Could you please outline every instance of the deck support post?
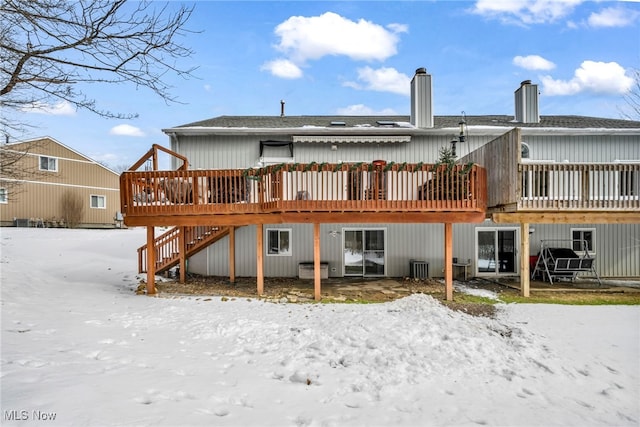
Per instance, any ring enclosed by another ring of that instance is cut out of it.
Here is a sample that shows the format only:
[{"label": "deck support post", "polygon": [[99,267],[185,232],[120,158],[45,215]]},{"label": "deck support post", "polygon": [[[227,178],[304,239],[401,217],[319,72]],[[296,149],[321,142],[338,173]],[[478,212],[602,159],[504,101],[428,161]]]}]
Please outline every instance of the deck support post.
[{"label": "deck support post", "polygon": [[314,223],[314,234],[313,238],[314,246],[314,298],[317,302],[321,300],[321,265],[320,242],[320,223]]},{"label": "deck support post", "polygon": [[155,282],[156,260],[155,239],[154,230],[154,226],[147,226],[147,261],[146,259],[147,267],[147,278],[146,289],[147,295],[153,295],[156,293]]},{"label": "deck support post", "polygon": [[445,242],[444,253],[445,289],[445,295],[446,301],[453,301],[453,270],[452,231],[452,223],[444,223],[444,238]]},{"label": "deck support post", "polygon": [[229,230],[229,279],[230,283],[235,283],[235,227],[230,225]]},{"label": "deck support post", "polygon": [[522,297],[530,297],[530,266],[529,262],[530,256],[530,232],[529,223],[521,223],[521,232],[520,265],[520,291]]},{"label": "deck support post", "polygon": [[184,284],[186,281],[186,254],[187,250],[186,237],[185,232],[186,234],[187,226],[181,226],[179,230],[179,235],[178,233],[179,241],[179,268],[180,272],[179,283]]},{"label": "deck support post", "polygon": [[264,246],[263,241],[263,224],[256,224],[256,248],[257,252],[256,256],[257,262],[256,278],[257,282],[257,294],[261,297],[264,293],[264,272],[263,249]]}]

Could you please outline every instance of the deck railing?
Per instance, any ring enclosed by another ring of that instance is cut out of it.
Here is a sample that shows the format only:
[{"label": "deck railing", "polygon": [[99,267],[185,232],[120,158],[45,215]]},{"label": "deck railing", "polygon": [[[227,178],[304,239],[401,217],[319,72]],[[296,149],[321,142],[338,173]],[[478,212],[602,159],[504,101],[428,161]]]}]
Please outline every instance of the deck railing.
[{"label": "deck railing", "polygon": [[556,209],[579,210],[640,210],[640,163],[535,163],[523,163],[519,165],[518,210],[539,210]]},{"label": "deck railing", "polygon": [[121,205],[123,213],[128,216],[165,215],[179,214],[196,215],[243,213],[306,212],[380,212],[469,211],[482,212],[486,211],[486,173],[483,167],[458,165],[451,168],[442,165],[394,163],[380,165],[365,163],[311,164],[279,164],[258,169],[236,170],[191,170],[123,172],[121,176]]}]

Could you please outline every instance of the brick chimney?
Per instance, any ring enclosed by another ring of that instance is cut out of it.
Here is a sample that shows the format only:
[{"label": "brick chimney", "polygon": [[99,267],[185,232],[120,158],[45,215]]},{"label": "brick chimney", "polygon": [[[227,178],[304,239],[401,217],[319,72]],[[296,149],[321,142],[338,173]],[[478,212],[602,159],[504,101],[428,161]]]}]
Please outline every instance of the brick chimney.
[{"label": "brick chimney", "polygon": [[411,82],[411,112],[410,123],[419,128],[433,128],[434,124],[432,89],[432,79],[430,74],[427,74],[426,68],[418,68]]},{"label": "brick chimney", "polygon": [[537,84],[532,84],[530,80],[524,80],[515,92],[515,121],[522,123],[539,123],[540,121],[539,113],[538,90]]}]

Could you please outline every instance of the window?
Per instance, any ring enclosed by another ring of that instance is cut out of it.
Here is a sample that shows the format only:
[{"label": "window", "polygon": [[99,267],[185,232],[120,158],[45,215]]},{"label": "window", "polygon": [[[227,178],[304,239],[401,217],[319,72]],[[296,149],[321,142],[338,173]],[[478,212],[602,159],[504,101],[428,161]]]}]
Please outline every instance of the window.
[{"label": "window", "polygon": [[106,198],[105,196],[97,195],[91,195],[90,198],[90,206],[91,208],[104,209],[106,208]]},{"label": "window", "polygon": [[8,198],[7,189],[5,188],[0,188],[0,203],[8,203]]},{"label": "window", "polygon": [[58,169],[57,164],[57,158],[42,156],[40,156],[39,161],[39,169],[41,170],[48,171],[57,172]]},{"label": "window", "polygon": [[586,250],[590,256],[595,254],[595,228],[571,228],[572,242],[572,249],[577,253],[583,254]]},{"label": "window", "polygon": [[528,144],[524,142],[522,142],[521,145],[521,158],[524,159],[529,159],[530,157],[530,149]]},{"label": "window", "polygon": [[290,239],[291,235],[291,229],[266,229],[267,237],[267,255],[272,256],[291,256],[291,243]]},{"label": "window", "polygon": [[619,171],[619,196],[634,196],[638,195],[638,187],[637,189],[638,181],[637,174],[630,170],[626,171]]},{"label": "window", "polygon": [[259,158],[260,166],[264,166],[282,163],[293,163],[294,159],[293,148],[293,142],[291,141],[265,140],[267,141],[260,141]]}]

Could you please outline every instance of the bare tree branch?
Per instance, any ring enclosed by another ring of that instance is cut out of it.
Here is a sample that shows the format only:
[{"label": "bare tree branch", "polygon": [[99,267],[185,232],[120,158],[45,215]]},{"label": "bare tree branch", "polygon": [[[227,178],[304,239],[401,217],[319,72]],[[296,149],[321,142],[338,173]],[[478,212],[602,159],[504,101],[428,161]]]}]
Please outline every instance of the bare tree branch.
[{"label": "bare tree branch", "polygon": [[0,151],[0,188],[2,188],[8,193],[8,200],[15,200],[22,190],[21,186],[24,180],[37,180],[42,178],[45,174],[37,167],[37,162],[33,163],[34,166],[26,166],[30,162],[23,162],[22,159],[32,154],[31,152],[42,146],[42,142],[35,142],[27,145],[18,144],[19,148],[12,145],[3,145]]},{"label": "bare tree branch", "polygon": [[633,72],[634,84],[630,91],[624,96],[625,101],[629,109],[627,110],[621,110],[624,117],[630,120],[640,120],[640,69],[634,69]]},{"label": "bare tree branch", "polygon": [[[79,109],[85,109],[105,117],[128,118],[135,117],[135,113],[125,113],[102,110],[96,104],[95,100],[85,95],[79,87],[83,83],[119,84],[128,82],[151,90],[166,102],[177,102],[170,92],[172,88],[165,79],[168,73],[190,78],[195,67],[183,69],[176,63],[181,59],[190,57],[194,52],[179,43],[179,38],[189,31],[184,28],[194,8],[183,6],[174,7],[166,3],[157,9],[158,3],[144,1],[131,3],[124,0],[82,0],[74,2],[63,0],[1,0],[0,8],[0,107],[19,110],[58,103],[64,101]],[[14,129],[2,120],[3,128]]]},{"label": "bare tree branch", "polygon": [[[147,87],[167,103],[177,101],[170,93],[172,88],[165,79],[170,72],[186,78],[191,77],[195,68],[181,68],[177,62],[192,55],[193,51],[180,44],[179,39],[188,32],[185,26],[193,11],[193,7],[168,3],[155,3],[150,1],[102,0],[0,0],[0,109],[4,110],[0,117],[1,131],[7,139],[30,126],[28,122],[13,118],[4,111],[18,112],[52,106],[64,102],[78,109],[84,109],[104,117],[125,119],[138,116],[135,112],[119,112],[100,109],[94,99],[82,92],[87,83],[114,84],[131,83],[138,87]],[[0,177],[5,187],[18,185],[27,176],[35,176],[36,172],[21,170],[18,162],[28,153],[16,152],[0,141]]]}]

